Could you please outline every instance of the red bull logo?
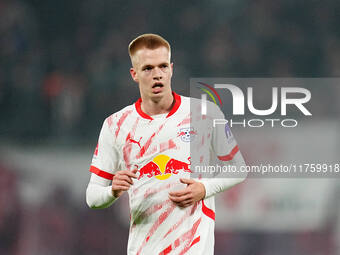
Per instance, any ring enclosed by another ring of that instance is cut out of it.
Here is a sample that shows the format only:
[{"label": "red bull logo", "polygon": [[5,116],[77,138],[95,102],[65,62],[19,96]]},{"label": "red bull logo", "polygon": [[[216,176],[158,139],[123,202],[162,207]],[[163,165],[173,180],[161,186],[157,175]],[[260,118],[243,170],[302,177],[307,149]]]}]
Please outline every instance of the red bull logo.
[{"label": "red bull logo", "polygon": [[180,170],[181,171],[187,172],[191,172],[189,166],[190,166],[190,158],[188,158],[189,162],[189,163],[187,163],[177,160],[166,155],[161,154],[152,159],[153,160],[149,162],[145,165],[139,170],[140,176],[139,174],[138,180],[142,178],[143,176],[147,176],[148,178],[152,178],[153,176],[158,179],[160,180],[164,180],[169,178],[172,174],[178,174]]}]

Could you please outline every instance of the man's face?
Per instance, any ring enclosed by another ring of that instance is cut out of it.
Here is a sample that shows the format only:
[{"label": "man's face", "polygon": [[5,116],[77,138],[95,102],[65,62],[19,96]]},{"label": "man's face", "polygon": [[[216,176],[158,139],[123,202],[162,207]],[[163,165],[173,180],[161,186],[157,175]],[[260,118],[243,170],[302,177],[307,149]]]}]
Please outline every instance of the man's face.
[{"label": "man's face", "polygon": [[135,54],[132,59],[133,68],[130,69],[131,76],[139,85],[140,91],[142,98],[147,99],[160,99],[164,96],[171,95],[171,79],[173,71],[173,63],[170,63],[170,55],[168,49],[164,47],[160,47],[155,49],[151,49],[143,48],[138,50]]}]

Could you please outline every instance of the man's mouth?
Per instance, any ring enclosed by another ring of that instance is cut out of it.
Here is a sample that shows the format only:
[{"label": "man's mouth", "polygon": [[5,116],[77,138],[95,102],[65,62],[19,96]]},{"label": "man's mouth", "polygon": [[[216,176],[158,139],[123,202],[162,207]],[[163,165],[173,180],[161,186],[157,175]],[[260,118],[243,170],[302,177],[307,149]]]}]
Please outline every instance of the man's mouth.
[{"label": "man's mouth", "polygon": [[154,88],[158,88],[156,87],[162,88],[164,85],[163,84],[159,82],[160,83],[156,83],[151,87]]},{"label": "man's mouth", "polygon": [[152,93],[157,94],[162,92],[164,85],[160,82],[156,82],[158,83],[154,83],[154,85],[152,87]]}]

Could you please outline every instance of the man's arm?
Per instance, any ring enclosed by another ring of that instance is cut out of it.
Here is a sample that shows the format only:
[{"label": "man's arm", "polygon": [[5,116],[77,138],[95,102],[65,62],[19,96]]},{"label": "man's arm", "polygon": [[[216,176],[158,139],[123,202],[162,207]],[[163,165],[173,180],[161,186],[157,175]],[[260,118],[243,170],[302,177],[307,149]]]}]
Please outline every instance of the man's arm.
[{"label": "man's arm", "polygon": [[[247,173],[239,171],[246,165],[235,138],[232,133],[227,123],[224,125],[216,125],[212,130],[212,137],[210,145],[211,157],[211,163],[222,167],[227,166],[237,170],[231,173],[225,173],[219,172],[213,176],[199,180],[204,184],[206,191],[205,198],[208,198],[216,194],[224,191],[240,183],[246,179]],[[225,119],[225,115],[220,109],[220,108],[213,104],[210,104],[212,119]]]},{"label": "man's arm", "polygon": [[[225,178],[227,177],[221,176],[224,174],[217,175],[213,177],[209,178],[204,178],[200,180],[199,181],[204,184],[206,192],[205,197],[203,198],[208,198],[216,194],[224,191],[242,182],[246,179],[247,174],[245,171],[244,173],[238,172],[240,173],[235,173],[235,177],[231,177]],[[234,166],[239,170],[241,167],[246,165],[241,153],[238,151],[233,157],[233,158],[229,160],[224,162],[221,160],[218,161],[218,164],[222,165],[225,164],[229,165]]]},{"label": "man's arm", "polygon": [[89,207],[96,209],[106,208],[113,204],[124,192],[128,190],[133,183],[132,178],[137,178],[136,174],[137,170],[137,169],[131,171],[127,170],[117,171],[113,177],[112,182],[108,180],[97,175],[93,173],[91,175],[90,181],[87,188],[86,193],[86,200]]},{"label": "man's arm", "polygon": [[86,201],[89,207],[94,209],[105,208],[109,207],[110,205],[114,203],[117,198],[113,196],[112,192],[112,188],[110,184],[111,183],[110,181],[99,176],[93,173],[92,172],[91,176],[86,192]]},{"label": "man's arm", "polygon": [[125,191],[133,184],[132,178],[137,178],[136,173],[137,169],[132,171],[126,170],[119,170],[119,164],[120,156],[114,142],[115,141],[112,128],[113,125],[111,121],[111,128],[108,123],[108,119],[106,119],[103,124],[98,140],[98,144],[93,156],[90,171],[92,173],[86,192],[86,200],[89,207],[94,208],[104,208],[108,207]]}]

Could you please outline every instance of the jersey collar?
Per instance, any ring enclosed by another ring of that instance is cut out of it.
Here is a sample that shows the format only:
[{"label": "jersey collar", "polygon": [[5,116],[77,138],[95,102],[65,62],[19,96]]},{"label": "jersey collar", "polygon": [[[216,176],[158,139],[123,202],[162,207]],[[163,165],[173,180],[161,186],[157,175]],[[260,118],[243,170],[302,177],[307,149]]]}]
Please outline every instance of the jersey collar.
[{"label": "jersey collar", "polygon": [[[172,92],[174,99],[175,102],[172,108],[166,117],[167,118],[174,114],[178,109],[181,103],[181,98],[179,95],[174,92]],[[153,120],[153,118],[144,112],[142,111],[141,106],[142,99],[140,97],[135,103],[135,107],[138,114],[142,117],[146,119]]]}]

